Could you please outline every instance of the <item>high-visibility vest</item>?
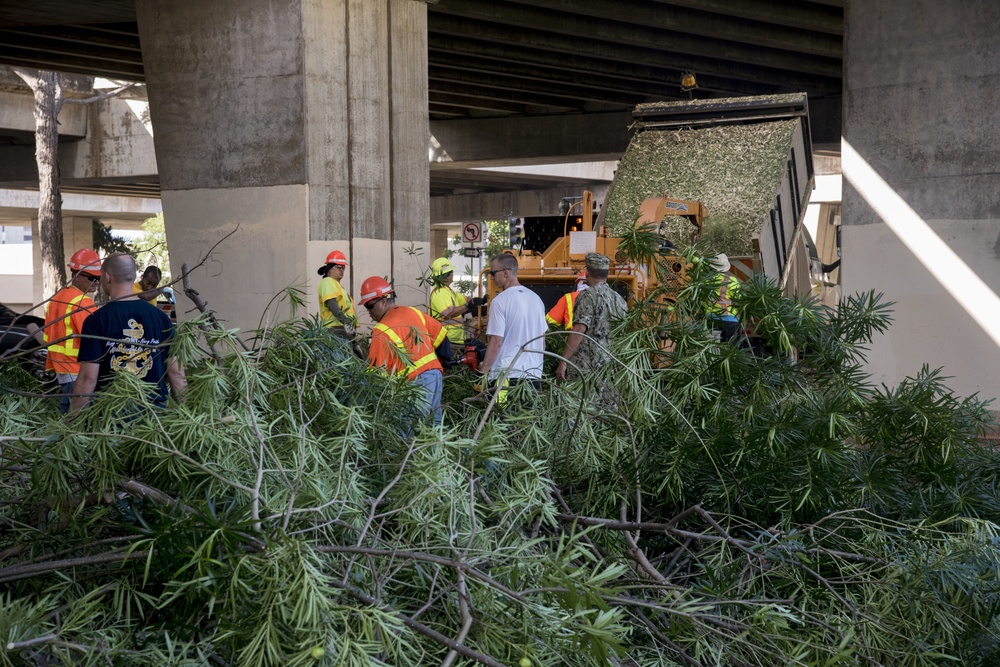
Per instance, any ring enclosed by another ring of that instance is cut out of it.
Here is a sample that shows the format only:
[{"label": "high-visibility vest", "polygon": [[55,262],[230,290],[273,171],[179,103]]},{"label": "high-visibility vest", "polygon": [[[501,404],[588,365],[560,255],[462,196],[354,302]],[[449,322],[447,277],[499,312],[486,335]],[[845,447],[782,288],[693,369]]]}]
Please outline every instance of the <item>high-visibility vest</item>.
[{"label": "high-visibility vest", "polygon": [[349,319],[352,326],[356,326],[358,322],[357,315],[351,298],[341,284],[331,277],[327,276],[322,279],[317,287],[321,320],[326,327],[341,327],[345,324],[337,320],[326,305],[326,301],[333,297],[343,312]]},{"label": "high-visibility vest", "polygon": [[431,316],[442,323],[445,328],[453,346],[460,346],[465,344],[465,330],[461,316],[446,318],[442,318],[442,313],[453,307],[466,305],[466,299],[463,295],[455,293],[449,286],[442,286],[432,291],[428,306],[428,311]]},{"label": "high-visibility vest", "polygon": [[553,326],[562,327],[566,329],[571,329],[573,325],[573,315],[575,300],[582,291],[573,291],[565,294],[547,314],[546,317],[547,322]]},{"label": "high-visibility vest", "polygon": [[721,280],[719,286],[719,295],[717,301],[712,307],[710,313],[725,316],[733,316],[732,308],[732,292],[739,289],[739,281],[732,273],[727,272],[721,275]]},{"label": "high-visibility vest", "polygon": [[410,381],[425,371],[434,369],[443,370],[434,350],[444,342],[447,333],[438,321],[411,307],[395,306],[386,313],[373,329],[369,357],[370,365],[384,369],[388,373],[406,376]]},{"label": "high-visibility vest", "polygon": [[94,301],[75,286],[68,286],[52,297],[46,309],[46,321],[43,332],[44,340],[47,346],[47,354],[46,369],[63,374],[78,374],[80,366],[77,360],[79,352],[80,339],[71,336],[79,334],[82,329],[83,322],[94,308]]}]

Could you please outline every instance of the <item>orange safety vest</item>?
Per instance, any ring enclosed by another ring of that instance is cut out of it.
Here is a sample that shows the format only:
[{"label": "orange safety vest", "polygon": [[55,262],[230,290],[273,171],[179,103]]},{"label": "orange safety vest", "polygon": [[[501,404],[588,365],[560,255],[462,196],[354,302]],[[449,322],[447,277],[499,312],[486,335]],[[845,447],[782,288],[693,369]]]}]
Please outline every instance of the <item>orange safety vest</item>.
[{"label": "orange safety vest", "polygon": [[369,360],[372,366],[383,368],[387,372],[406,376],[410,380],[428,370],[443,368],[436,355],[435,350],[445,340],[447,333],[438,321],[411,307],[395,306],[386,313],[373,329]]},{"label": "orange safety vest", "polygon": [[46,369],[62,374],[79,374],[80,365],[77,361],[80,341],[77,337],[65,337],[78,335],[82,330],[83,322],[90,314],[94,307],[94,301],[79,289],[71,285],[57,292],[50,301],[46,309],[46,320],[43,335],[48,350],[47,354]]},{"label": "orange safety vest", "polygon": [[547,314],[546,319],[549,324],[567,329],[571,329],[573,325],[573,313],[575,300],[581,292],[579,291],[573,291],[565,294]]}]

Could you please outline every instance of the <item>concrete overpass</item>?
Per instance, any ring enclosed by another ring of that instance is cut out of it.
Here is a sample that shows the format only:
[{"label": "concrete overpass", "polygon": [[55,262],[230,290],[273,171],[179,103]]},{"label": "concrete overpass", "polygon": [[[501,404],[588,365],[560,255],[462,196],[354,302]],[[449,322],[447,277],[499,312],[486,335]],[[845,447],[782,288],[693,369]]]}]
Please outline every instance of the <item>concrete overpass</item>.
[{"label": "concrete overpass", "polygon": [[[223,313],[256,313],[277,287],[310,277],[325,251],[338,245],[351,251],[354,282],[368,273],[391,274],[400,285],[411,285],[428,257],[415,260],[406,248],[427,249],[432,193],[435,198],[519,189],[455,176],[469,166],[566,162],[616,154],[623,110],[640,101],[681,97],[680,74],[690,71],[699,77],[698,97],[798,90],[809,93],[816,144],[843,145],[845,178],[843,232],[845,289],[876,289],[897,302],[895,328],[875,341],[870,361],[875,376],[893,382],[924,364],[944,365],[961,392],[1000,396],[1000,300],[1000,210],[996,204],[999,64],[994,55],[992,28],[1000,22],[1000,7],[989,0],[970,0],[936,12],[922,0],[819,2],[787,0],[522,0],[215,0],[118,0],[109,2],[54,0],[40,5],[0,8],[0,61],[146,81],[151,105],[159,179],[174,252],[190,259],[238,224],[242,232],[217,250],[212,269],[198,278]],[[433,134],[451,163],[427,170],[427,137]]]}]

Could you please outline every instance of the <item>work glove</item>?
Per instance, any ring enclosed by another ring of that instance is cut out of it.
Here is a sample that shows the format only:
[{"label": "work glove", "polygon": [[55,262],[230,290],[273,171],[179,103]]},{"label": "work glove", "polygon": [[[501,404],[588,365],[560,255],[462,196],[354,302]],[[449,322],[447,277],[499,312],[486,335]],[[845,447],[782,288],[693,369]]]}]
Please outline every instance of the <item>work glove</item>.
[{"label": "work glove", "polygon": [[481,307],[485,305],[488,300],[488,295],[483,297],[476,297],[469,300],[468,305],[468,309],[469,313],[475,316],[479,316],[481,313]]},{"label": "work glove", "polygon": [[488,386],[488,379],[487,375],[476,370],[473,375],[473,382],[472,387],[475,392],[482,393]]}]

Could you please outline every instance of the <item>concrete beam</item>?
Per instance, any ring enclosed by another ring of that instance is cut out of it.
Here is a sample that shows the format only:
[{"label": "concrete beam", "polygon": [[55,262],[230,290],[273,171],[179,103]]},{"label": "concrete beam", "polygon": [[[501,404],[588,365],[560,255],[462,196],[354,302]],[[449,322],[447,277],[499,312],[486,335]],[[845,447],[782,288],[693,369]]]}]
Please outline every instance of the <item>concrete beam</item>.
[{"label": "concrete beam", "polygon": [[470,113],[481,112],[485,115],[493,116],[510,114],[515,115],[524,115],[528,112],[528,108],[525,104],[508,102],[497,100],[486,100],[471,96],[445,94],[438,91],[429,101],[429,112],[435,114],[439,113],[463,117]]},{"label": "concrete beam", "polygon": [[432,121],[430,125],[431,133],[440,145],[442,150],[452,161],[470,166],[492,166],[611,160],[619,159],[627,147],[629,140],[628,128],[632,120],[630,111],[566,115],[525,117],[506,119],[473,119]]},{"label": "concrete beam", "polygon": [[[431,224],[442,224],[490,219],[504,216],[511,213],[516,217],[558,214],[560,200],[569,194],[579,195],[585,189],[581,187],[576,193],[570,193],[564,188],[494,193],[444,196],[430,198]],[[597,202],[604,202],[609,185],[597,185],[585,188],[592,191]]]},{"label": "concrete beam", "polygon": [[[24,92],[14,92],[0,91],[0,135],[5,131],[27,132],[33,134],[35,130],[34,112],[35,102],[30,90],[24,88]],[[80,105],[64,104],[59,115],[58,124],[59,137],[77,139],[82,138],[86,135],[88,123],[88,115],[87,108]]]},{"label": "concrete beam", "polygon": [[[67,216],[88,217],[103,219],[128,220],[140,222],[154,216],[162,211],[160,199],[133,197],[120,197],[72,194],[63,194],[63,214]],[[37,190],[22,190],[0,189],[0,219],[30,221],[33,217],[37,217],[39,194]]]},{"label": "concrete beam", "polygon": [[756,83],[807,92],[827,92],[840,87],[839,63],[835,63],[836,75],[825,76],[764,66],[736,63],[720,57],[693,55],[675,49],[670,42],[662,41],[654,46],[641,47],[633,45],[626,29],[621,36],[623,43],[616,43],[535,29],[531,26],[513,27],[497,25],[485,20],[477,20],[445,15],[434,15],[428,27],[432,33],[466,37],[479,41],[506,43],[511,54],[523,47],[554,51],[571,56],[591,57],[676,70],[687,70],[719,77],[733,77]]},{"label": "concrete beam", "polygon": [[560,109],[580,109],[582,105],[579,99],[575,99],[570,96],[560,96],[539,92],[535,92],[529,95],[514,95],[511,89],[473,83],[476,77],[467,77],[468,81],[464,83],[432,77],[428,82],[428,93],[437,101],[437,94],[456,96],[467,96],[478,100],[497,101]]},{"label": "concrete beam", "polygon": [[513,0],[538,8],[585,15],[604,21],[632,24],[646,30],[652,29],[699,36],[751,45],[756,48],[780,49],[830,58],[840,59],[844,50],[841,36],[803,28],[790,29],[773,23],[756,20],[725,18],[702,11],[675,6],[671,4],[655,5],[646,0],[616,0],[612,3],[604,0]]},{"label": "concrete beam", "polygon": [[[500,74],[524,80],[561,83],[584,91],[580,96],[587,96],[586,90],[594,90],[603,93],[618,92],[651,99],[687,98],[687,93],[680,91],[681,70],[665,69],[619,62],[613,63],[598,59],[579,56],[566,56],[548,51],[521,49],[514,54],[501,45],[487,44],[450,36],[435,40],[430,52],[430,64],[437,67],[491,75]],[[698,77],[699,89],[728,96],[760,95],[774,92],[775,86],[745,83],[734,79],[702,75]]]},{"label": "concrete beam", "polygon": [[[90,105],[65,104],[60,114],[60,134],[65,127],[72,133],[73,141],[64,141],[59,143],[59,166],[64,183],[122,179],[131,181],[156,179],[157,169],[152,137],[143,110],[148,106],[142,101],[109,99]],[[34,143],[29,139],[29,144],[0,147],[0,183],[31,183],[37,187],[37,166],[34,154]],[[22,116],[33,114],[33,102],[31,96],[0,92],[0,118],[6,113],[5,100],[18,105]],[[30,104],[30,108],[24,108],[25,101]]]},{"label": "concrete beam", "polygon": [[[646,98],[635,93],[624,93],[602,88],[591,88],[583,90],[577,85],[570,83],[564,84],[540,81],[502,74],[491,73],[489,90],[502,90],[528,94],[529,99],[538,100],[540,104],[573,108],[582,108],[587,101],[633,106]],[[437,91],[445,84],[453,85],[457,84],[463,88],[482,88],[482,73],[463,67],[454,68],[431,65],[428,70],[429,86],[430,91]],[[670,94],[663,90],[656,99],[660,99]]]},{"label": "concrete beam", "polygon": [[844,35],[844,21],[843,2],[818,2],[804,3],[799,0],[654,0],[660,4],[686,7],[725,16],[735,17],[770,23],[792,28],[821,32],[836,35]]},{"label": "concrete beam", "polygon": [[[449,32],[445,14],[471,21],[487,21],[494,38],[514,44],[524,43],[525,38],[506,34],[509,28],[528,29],[543,36],[543,41],[559,35],[580,41],[582,46],[589,50],[605,42],[610,42],[701,58],[716,59],[822,77],[840,78],[841,72],[840,56],[806,56],[791,51],[790,47],[775,49],[729,41],[718,37],[693,35],[676,26],[647,27],[641,24],[631,24],[613,19],[620,3],[603,3],[606,7],[599,19],[571,12],[564,12],[524,5],[499,4],[488,0],[450,0],[448,4],[436,7],[433,11],[430,24],[432,29]],[[700,71],[712,71],[707,68],[691,68]]]}]

